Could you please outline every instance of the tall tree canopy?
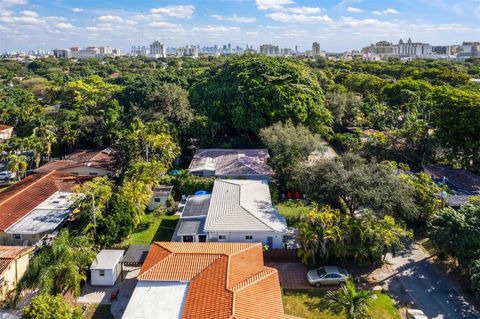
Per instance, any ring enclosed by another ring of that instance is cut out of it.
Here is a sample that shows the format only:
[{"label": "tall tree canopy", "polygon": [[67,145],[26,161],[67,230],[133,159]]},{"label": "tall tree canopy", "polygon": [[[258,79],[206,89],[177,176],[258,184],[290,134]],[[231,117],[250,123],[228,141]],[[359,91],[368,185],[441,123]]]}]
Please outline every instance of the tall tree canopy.
[{"label": "tall tree canopy", "polygon": [[208,116],[215,121],[222,124],[225,130],[232,129],[238,133],[249,133],[256,135],[260,129],[276,122],[290,119],[296,124],[302,123],[316,133],[329,134],[332,121],[331,115],[324,105],[323,93],[316,77],[307,66],[296,61],[284,58],[270,58],[262,56],[244,56],[227,60],[224,64],[212,69],[202,80],[192,86],[190,91],[192,104],[199,112]]}]

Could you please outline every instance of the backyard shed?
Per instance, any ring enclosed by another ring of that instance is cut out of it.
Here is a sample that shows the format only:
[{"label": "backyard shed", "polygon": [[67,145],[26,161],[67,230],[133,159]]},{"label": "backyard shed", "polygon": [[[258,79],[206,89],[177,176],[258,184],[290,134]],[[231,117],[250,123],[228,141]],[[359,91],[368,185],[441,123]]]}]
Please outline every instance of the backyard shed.
[{"label": "backyard shed", "polygon": [[120,263],[123,258],[124,250],[112,250],[104,249],[97,255],[90,268],[91,274],[91,286],[114,286],[117,279],[121,273],[121,263]]}]

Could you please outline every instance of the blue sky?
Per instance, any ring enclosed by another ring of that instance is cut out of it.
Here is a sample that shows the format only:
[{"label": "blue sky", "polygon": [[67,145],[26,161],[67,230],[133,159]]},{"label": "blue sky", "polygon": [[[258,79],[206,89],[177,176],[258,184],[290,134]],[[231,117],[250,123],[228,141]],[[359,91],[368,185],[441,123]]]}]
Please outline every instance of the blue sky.
[{"label": "blue sky", "polygon": [[257,47],[264,42],[292,48],[296,45],[302,50],[311,47],[312,42],[319,41],[322,49],[331,52],[359,49],[379,40],[397,41],[401,38],[441,45],[457,44],[467,40],[480,40],[480,0],[274,0],[82,0],[0,0],[0,51],[40,49],[48,50],[72,46],[109,45],[128,51],[132,45],[147,45],[157,39],[168,46],[175,47],[191,44],[209,45],[230,43],[242,46],[248,44]]}]

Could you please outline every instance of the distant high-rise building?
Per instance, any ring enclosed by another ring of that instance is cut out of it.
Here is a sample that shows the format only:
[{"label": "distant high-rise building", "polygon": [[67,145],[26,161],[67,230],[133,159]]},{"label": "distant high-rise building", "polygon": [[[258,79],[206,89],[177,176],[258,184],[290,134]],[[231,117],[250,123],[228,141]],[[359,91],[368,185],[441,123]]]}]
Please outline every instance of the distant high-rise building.
[{"label": "distant high-rise building", "polygon": [[53,49],[53,53],[56,59],[57,58],[67,58],[71,57],[71,53],[69,49]]},{"label": "distant high-rise building", "polygon": [[150,45],[150,52],[149,56],[160,58],[162,58],[166,57],[166,53],[165,46],[164,44],[158,41],[156,41],[151,44]]},{"label": "distant high-rise building", "polygon": [[319,57],[321,55],[320,44],[318,42],[314,42],[312,45],[312,49],[311,53],[313,57]]},{"label": "distant high-rise building", "polygon": [[266,55],[269,56],[275,56],[279,55],[279,48],[280,47],[269,44],[264,44],[260,46],[260,54]]},{"label": "distant high-rise building", "polygon": [[398,54],[400,58],[405,57],[415,57],[420,56],[431,55],[433,54],[432,47],[431,45],[424,43],[416,42],[412,42],[410,38],[405,42],[404,43],[402,39],[399,40],[398,47]]}]

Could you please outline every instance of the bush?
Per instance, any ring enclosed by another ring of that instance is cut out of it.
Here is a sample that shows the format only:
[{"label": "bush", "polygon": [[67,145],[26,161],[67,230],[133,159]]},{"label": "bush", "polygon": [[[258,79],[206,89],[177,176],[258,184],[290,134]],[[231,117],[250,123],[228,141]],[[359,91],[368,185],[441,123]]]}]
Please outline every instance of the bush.
[{"label": "bush", "polygon": [[177,211],[178,206],[175,201],[173,197],[173,196],[170,195],[167,200],[166,205],[166,211],[167,215],[172,215],[176,213]]},{"label": "bush", "polygon": [[42,294],[34,297],[29,305],[23,309],[23,314],[22,318],[25,319],[81,319],[82,315],[81,310],[77,308],[71,308],[66,304],[64,300],[60,295],[56,296]]},{"label": "bush", "polygon": [[208,178],[196,176],[191,174],[187,171],[183,171],[183,172],[175,176],[167,175],[161,177],[160,184],[167,185],[174,185],[174,195],[177,200],[181,198],[182,195],[191,195],[200,190],[204,190],[211,191],[213,188],[214,178]]},{"label": "bush", "polygon": [[470,271],[471,287],[477,298],[480,299],[480,259],[476,260],[476,262],[475,260],[470,268]]}]

